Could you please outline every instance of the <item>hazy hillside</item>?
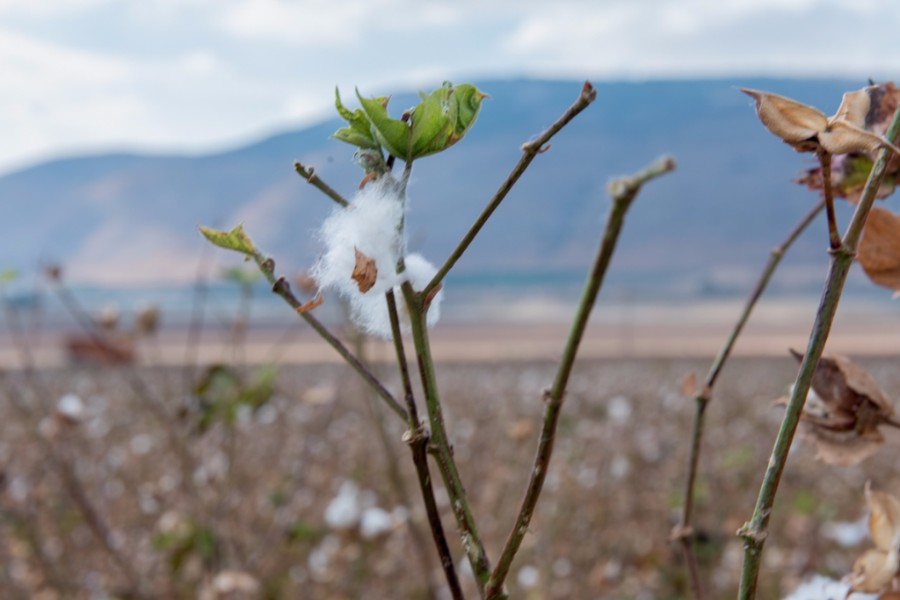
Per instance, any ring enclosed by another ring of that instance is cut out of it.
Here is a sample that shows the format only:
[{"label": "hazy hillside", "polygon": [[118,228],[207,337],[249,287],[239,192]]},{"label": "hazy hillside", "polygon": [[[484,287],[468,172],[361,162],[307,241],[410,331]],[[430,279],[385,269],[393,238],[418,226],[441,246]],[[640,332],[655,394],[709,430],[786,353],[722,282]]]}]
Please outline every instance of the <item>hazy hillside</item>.
[{"label": "hazy hillside", "polygon": [[[459,266],[458,278],[574,273],[591,259],[608,203],[604,188],[609,177],[638,169],[662,153],[672,153],[680,164],[677,172],[649,186],[631,212],[612,280],[630,285],[716,289],[755,273],[768,251],[812,204],[815,197],[791,181],[812,159],[785,146],[758,123],[751,100],[736,90],[737,85],[769,89],[820,106],[828,113],[838,105],[842,92],[866,84],[860,81],[714,80],[694,82],[598,83],[598,101],[556,138],[550,151],[540,156]],[[108,282],[145,282],[192,279],[205,248],[196,231],[197,224],[227,227],[242,221],[260,246],[272,253],[286,273],[302,269],[313,261],[318,247],[311,234],[332,204],[294,174],[291,163],[299,158],[345,194],[352,195],[361,173],[351,160],[352,148],[328,138],[339,123],[330,121],[317,126],[272,137],[232,151],[198,157],[118,154],[72,157],[41,164],[0,178],[1,234],[0,265],[31,269],[40,261],[61,260],[75,278]],[[551,122],[577,97],[580,82],[486,81],[478,85],[491,95],[469,137],[445,154],[417,162],[411,187],[412,211],[409,228],[411,244],[437,263],[443,258],[517,160],[520,145]],[[818,227],[801,241],[776,284],[781,286],[818,285],[825,248],[824,227]],[[409,95],[394,99],[396,113],[412,102]],[[234,258],[210,252],[221,262]]]}]

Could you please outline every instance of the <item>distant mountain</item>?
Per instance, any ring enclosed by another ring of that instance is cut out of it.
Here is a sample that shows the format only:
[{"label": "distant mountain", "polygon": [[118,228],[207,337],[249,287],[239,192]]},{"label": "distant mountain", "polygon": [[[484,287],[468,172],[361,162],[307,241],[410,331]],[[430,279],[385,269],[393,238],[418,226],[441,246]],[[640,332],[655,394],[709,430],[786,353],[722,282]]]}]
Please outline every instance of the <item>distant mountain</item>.
[{"label": "distant mountain", "polygon": [[[727,79],[694,81],[597,82],[598,100],[553,140],[551,149],[537,159],[458,266],[456,277],[487,280],[530,273],[569,274],[582,270],[592,258],[608,205],[604,184],[615,175],[633,172],[663,153],[675,155],[679,170],[647,186],[631,212],[611,276],[617,284],[713,292],[742,286],[761,266],[770,250],[814,203],[814,194],[791,182],[800,170],[813,164],[810,155],[799,155],[765,130],[756,118],[751,100],[736,89],[737,85],[776,91],[831,111],[839,104],[842,92],[865,85],[864,81]],[[333,205],[293,172],[292,162],[299,159],[348,197],[352,195],[362,173],[350,158],[354,149],[328,137],[340,124],[331,120],[315,126],[278,135],[241,148],[205,156],[119,154],[78,156],[47,162],[0,178],[0,265],[29,270],[42,261],[61,261],[73,278],[108,283],[150,283],[193,279],[202,257],[232,264],[236,257],[208,249],[195,229],[201,224],[226,228],[242,221],[258,245],[277,258],[279,269],[290,274],[310,266],[319,248],[313,232]],[[490,95],[474,128],[462,142],[444,154],[418,161],[411,186],[410,245],[437,263],[444,258],[519,157],[521,144],[550,124],[578,96],[580,82],[515,80],[478,82]],[[776,283],[784,289],[819,287],[826,258],[824,223],[817,223],[794,249]],[[391,102],[397,112],[413,102],[411,95],[400,95]]]}]

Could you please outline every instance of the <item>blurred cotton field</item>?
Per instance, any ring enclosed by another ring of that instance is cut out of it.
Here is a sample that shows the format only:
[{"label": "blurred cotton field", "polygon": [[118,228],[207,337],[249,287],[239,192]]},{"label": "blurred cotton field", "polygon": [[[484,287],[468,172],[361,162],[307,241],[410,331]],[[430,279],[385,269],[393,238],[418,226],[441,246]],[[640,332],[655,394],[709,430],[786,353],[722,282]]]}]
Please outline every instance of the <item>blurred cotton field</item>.
[{"label": "blurred cotton field", "polygon": [[[401,439],[405,425],[382,408],[347,369],[336,365],[283,366],[269,380],[250,367],[235,370],[245,394],[227,411],[210,403],[230,380],[218,371],[200,393],[184,384],[195,379],[183,369],[83,368],[4,373],[0,447],[3,468],[0,588],[8,598],[107,598],[138,587],[149,598],[444,598],[442,573],[429,540],[412,467]],[[672,598],[687,594],[684,568],[667,538],[678,517],[693,404],[678,391],[683,374],[706,366],[704,361],[648,359],[585,362],[576,366],[545,491],[509,582],[512,598]],[[439,379],[455,454],[489,552],[502,545],[527,477],[542,411],[541,393],[554,373],[550,361],[441,364]],[[783,359],[737,359],[727,367],[710,408],[698,493],[699,558],[714,598],[734,597],[743,548],[734,533],[748,516],[782,410],[771,402],[789,387],[796,365],[787,354]],[[898,477],[896,434],[886,431],[886,446],[860,466],[835,468],[814,460],[815,446],[800,441],[793,453],[765,557],[762,598],[783,597],[816,574],[840,579],[870,542],[865,540],[863,486],[869,478],[890,492]],[[894,359],[861,360],[889,394],[900,390]],[[476,592],[455,534],[449,538],[468,596]],[[437,500],[449,523],[448,497],[439,488]],[[384,372],[388,387],[400,384]],[[138,376],[147,389],[133,386]]]}]

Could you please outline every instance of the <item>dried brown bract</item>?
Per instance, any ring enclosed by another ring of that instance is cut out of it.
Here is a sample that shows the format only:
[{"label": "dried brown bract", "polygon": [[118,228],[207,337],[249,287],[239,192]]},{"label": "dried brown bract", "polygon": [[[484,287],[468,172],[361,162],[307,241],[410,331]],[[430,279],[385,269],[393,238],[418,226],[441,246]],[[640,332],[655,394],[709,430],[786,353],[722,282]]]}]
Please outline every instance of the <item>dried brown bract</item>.
[{"label": "dried brown bract", "polygon": [[355,265],[350,277],[356,282],[360,292],[365,293],[373,287],[377,279],[378,270],[375,260],[361,252],[358,248],[354,248],[355,254]]},{"label": "dried brown bract", "polygon": [[323,293],[320,289],[314,297],[297,307],[296,310],[297,313],[302,314],[308,312],[324,303]]},{"label": "dried brown bract", "polygon": [[884,492],[872,491],[870,482],[866,482],[865,492],[870,514],[868,523],[870,535],[876,547],[865,552],[854,564],[853,571],[849,578],[851,585],[851,592],[878,593],[889,592],[900,568],[900,502],[893,496]]},{"label": "dried brown bract", "polygon": [[[823,355],[816,367],[811,386],[813,392],[807,400],[802,416],[808,435],[816,445],[818,458],[829,464],[848,466],[857,464],[875,452],[885,441],[878,429],[882,424],[900,426],[894,417],[894,408],[890,400],[867,371],[846,357],[838,355]],[[802,360],[803,355],[791,350],[796,359]]]}]

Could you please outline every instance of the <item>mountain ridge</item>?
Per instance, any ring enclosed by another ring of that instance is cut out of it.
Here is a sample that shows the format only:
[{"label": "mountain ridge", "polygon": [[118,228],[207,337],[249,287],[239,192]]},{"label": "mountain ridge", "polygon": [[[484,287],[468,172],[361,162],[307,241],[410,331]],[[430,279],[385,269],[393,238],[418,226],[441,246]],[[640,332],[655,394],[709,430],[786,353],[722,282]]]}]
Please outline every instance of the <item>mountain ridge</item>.
[{"label": "mountain ridge", "polygon": [[[736,90],[738,85],[768,89],[829,110],[839,105],[842,92],[860,87],[866,82],[745,78],[597,83],[598,100],[554,139],[550,150],[538,157],[458,265],[461,276],[534,270],[574,272],[586,268],[593,255],[608,203],[604,188],[610,177],[635,171],[662,154],[674,155],[679,170],[647,185],[630,214],[610,277],[625,284],[708,287],[739,285],[756,272],[771,249],[815,202],[815,196],[791,181],[813,159],[796,153],[761,127],[750,100]],[[0,233],[7,242],[0,250],[0,266],[28,270],[38,262],[61,261],[75,280],[111,284],[192,281],[204,260],[233,264],[235,257],[210,252],[195,230],[200,224],[227,229],[240,221],[260,247],[272,254],[286,273],[299,272],[312,264],[319,249],[314,230],[333,207],[329,200],[293,173],[292,162],[299,159],[346,196],[351,196],[362,175],[352,159],[353,148],[328,137],[340,125],[336,117],[306,128],[274,134],[250,143],[203,155],[118,152],[55,159],[0,177],[0,198],[7,214],[0,224]],[[410,186],[411,208],[408,227],[410,246],[438,264],[447,255],[520,156],[520,145],[552,123],[576,98],[581,82],[516,79],[477,82],[490,95],[475,126],[462,142],[440,155],[416,162]],[[792,251],[776,286],[815,285],[826,261],[824,232],[817,222]],[[391,101],[394,114],[415,101],[413,94],[399,94]]]}]

